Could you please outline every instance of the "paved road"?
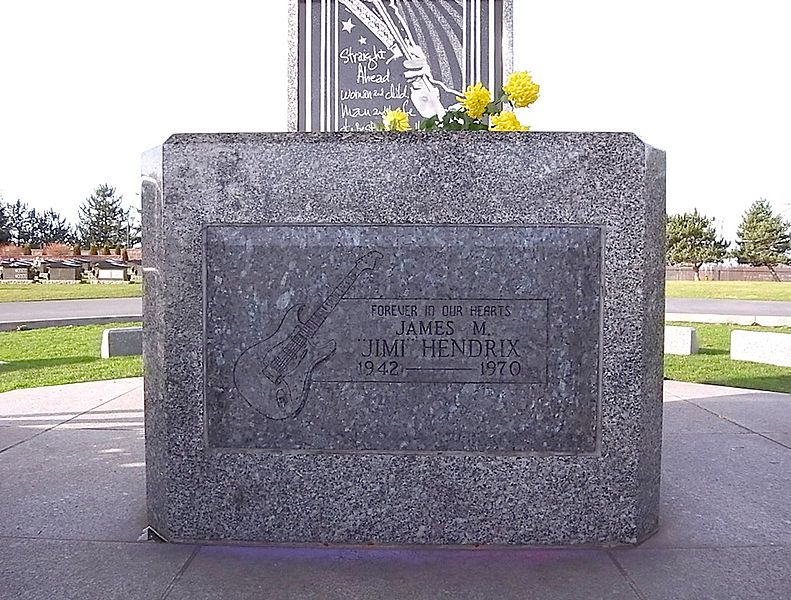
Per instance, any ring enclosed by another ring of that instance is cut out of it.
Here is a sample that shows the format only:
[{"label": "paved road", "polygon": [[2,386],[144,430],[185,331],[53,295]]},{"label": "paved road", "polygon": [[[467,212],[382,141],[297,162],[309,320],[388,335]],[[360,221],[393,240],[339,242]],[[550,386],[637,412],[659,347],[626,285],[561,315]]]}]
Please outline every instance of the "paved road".
[{"label": "paved road", "polygon": [[701,323],[732,323],[740,325],[791,326],[791,302],[707,299],[699,298],[693,299],[669,298],[666,302],[666,320],[671,322],[686,321]]},{"label": "paved road", "polygon": [[102,299],[23,302],[0,303],[0,330],[15,329],[20,326],[34,327],[132,321],[140,320],[142,313],[142,298],[112,298]]},{"label": "paved road", "polygon": [[[5,303],[0,303],[0,330],[14,329],[22,324],[32,327],[50,326],[61,324],[83,324],[122,321],[140,320],[142,313],[142,298],[114,298],[102,299]],[[779,325],[791,320],[791,302],[778,302],[731,300],[668,298],[666,304],[666,312],[675,316],[694,315],[701,317],[713,317],[709,320],[726,320],[730,316],[743,318],[733,320],[738,322],[745,321],[762,321],[761,317],[774,317],[778,322],[766,322],[767,325]]]},{"label": "paved road", "polygon": [[721,315],[748,315],[771,316],[784,316],[791,317],[791,302],[731,300],[696,298],[692,299],[680,298],[667,298],[666,303],[666,312],[673,313],[712,314]]}]

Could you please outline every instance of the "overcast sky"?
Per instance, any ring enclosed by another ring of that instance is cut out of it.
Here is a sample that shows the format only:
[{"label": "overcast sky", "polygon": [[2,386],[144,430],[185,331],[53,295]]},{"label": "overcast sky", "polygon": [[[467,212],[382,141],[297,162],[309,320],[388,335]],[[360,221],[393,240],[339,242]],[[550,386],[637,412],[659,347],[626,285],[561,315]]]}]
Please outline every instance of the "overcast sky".
[{"label": "overcast sky", "polygon": [[[177,132],[278,131],[286,128],[287,0],[170,1],[0,0],[0,193],[7,202],[19,198],[40,209],[53,207],[73,221],[80,203],[101,182],[114,184],[129,202],[139,203],[139,154]],[[791,219],[789,81],[791,45],[784,3],[766,0],[739,2],[700,0],[648,2],[637,0],[559,1],[515,0],[515,68],[531,71],[542,87],[542,96],[524,117],[534,130],[584,130],[631,131],[668,153],[668,212],[697,209],[716,218],[724,233],[733,238],[742,213],[752,201],[764,197]]]}]

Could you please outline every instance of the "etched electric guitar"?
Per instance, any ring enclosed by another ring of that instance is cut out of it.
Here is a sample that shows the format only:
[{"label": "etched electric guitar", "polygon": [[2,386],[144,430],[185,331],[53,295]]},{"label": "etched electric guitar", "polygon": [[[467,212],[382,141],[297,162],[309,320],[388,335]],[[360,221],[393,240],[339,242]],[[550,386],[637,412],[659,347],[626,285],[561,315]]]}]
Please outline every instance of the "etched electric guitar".
[{"label": "etched electric guitar", "polygon": [[308,395],[313,369],[335,352],[335,342],[331,341],[319,348],[313,342],[313,338],[326,319],[360,276],[366,271],[375,269],[382,254],[375,250],[360,257],[355,265],[309,318],[303,319],[303,304],[293,306],[288,309],[276,331],[269,337],[244,351],[235,364],[233,375],[236,388],[245,400],[254,408],[270,419],[281,420],[296,416],[302,410]]}]

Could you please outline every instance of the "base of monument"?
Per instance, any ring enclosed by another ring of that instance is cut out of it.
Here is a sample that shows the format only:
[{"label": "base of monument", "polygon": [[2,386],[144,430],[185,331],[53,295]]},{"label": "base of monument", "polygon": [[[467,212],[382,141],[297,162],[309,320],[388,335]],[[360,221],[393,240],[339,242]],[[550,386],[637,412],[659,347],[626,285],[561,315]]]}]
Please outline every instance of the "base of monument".
[{"label": "base of monument", "polygon": [[545,549],[549,550],[566,548],[585,549],[600,549],[634,547],[639,546],[652,538],[660,531],[660,527],[655,528],[646,535],[638,539],[629,539],[605,542],[556,541],[552,543],[486,542],[477,543],[473,542],[456,543],[450,542],[380,541],[357,542],[341,541],[314,541],[292,542],[257,540],[197,539],[166,538],[148,526],[144,533],[146,541],[175,544],[188,545],[255,547],[312,548],[365,549],[410,548],[415,549],[422,548],[468,550],[472,551],[484,548]]},{"label": "base of monument", "polygon": [[177,135],[144,157],[145,362],[146,456],[149,522],[165,539],[187,543],[481,546],[628,546],[646,540],[658,527],[662,412],[662,366],[664,295],[664,155],[627,133],[470,133],[262,134]]}]

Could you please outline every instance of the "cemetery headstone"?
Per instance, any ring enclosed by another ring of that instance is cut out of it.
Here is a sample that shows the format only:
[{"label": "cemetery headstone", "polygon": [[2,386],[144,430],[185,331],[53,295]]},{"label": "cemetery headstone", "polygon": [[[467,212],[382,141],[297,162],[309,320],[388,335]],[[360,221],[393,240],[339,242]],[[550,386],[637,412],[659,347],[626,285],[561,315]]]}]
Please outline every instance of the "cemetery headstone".
[{"label": "cemetery headstone", "polygon": [[778,366],[791,367],[791,334],[757,331],[733,330],[731,334],[730,347],[730,360],[746,361],[769,364]]},{"label": "cemetery headstone", "polygon": [[46,264],[47,268],[47,272],[50,280],[55,281],[80,281],[82,269],[78,263],[71,261],[66,262],[62,261],[48,261]]},{"label": "cemetery headstone", "polygon": [[129,279],[128,267],[125,264],[108,261],[99,261],[94,264],[94,269],[97,279],[103,281],[125,281]]},{"label": "cemetery headstone", "polygon": [[698,343],[696,329],[693,327],[689,327],[666,325],[664,331],[664,353],[676,355],[692,355],[698,353]]},{"label": "cemetery headstone", "polygon": [[4,279],[11,280],[24,281],[33,280],[35,276],[35,272],[31,264],[23,262],[13,262],[3,268],[3,273]]},{"label": "cemetery headstone", "polygon": [[144,339],[148,507],[151,526],[166,539],[183,542],[206,540],[284,543],[476,544],[624,544],[642,541],[658,527],[661,435],[664,286],[664,155],[628,133],[552,133],[504,134],[477,132],[451,135],[366,133],[177,135],[144,156]]},{"label": "cemetery headstone", "polygon": [[503,72],[512,69],[512,0],[290,0],[290,52],[289,129],[301,131],[357,131],[374,129],[385,109],[403,109],[414,120],[443,114],[467,86],[482,82],[493,91],[502,85]]},{"label": "cemetery headstone", "polygon": [[127,327],[125,328],[110,328],[104,329],[100,349],[100,354],[103,359],[107,359],[122,356],[138,355],[142,354],[142,327]]}]

